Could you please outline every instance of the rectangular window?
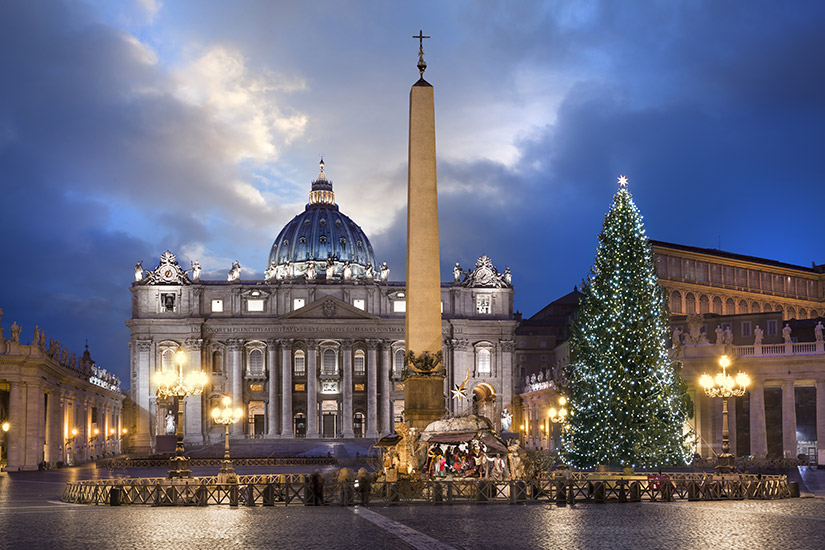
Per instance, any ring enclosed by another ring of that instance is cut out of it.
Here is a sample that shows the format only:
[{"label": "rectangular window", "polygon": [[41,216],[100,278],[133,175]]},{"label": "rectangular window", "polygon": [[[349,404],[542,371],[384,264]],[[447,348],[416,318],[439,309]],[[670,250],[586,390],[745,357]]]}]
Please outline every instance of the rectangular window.
[{"label": "rectangular window", "polygon": [[733,286],[735,283],[734,277],[735,273],[735,269],[730,266],[723,266],[723,274],[724,284],[727,285]]},{"label": "rectangular window", "polygon": [[353,302],[354,307],[355,307],[361,310],[365,310],[365,300],[363,299],[354,299]]},{"label": "rectangular window", "polygon": [[714,283],[719,284],[722,282],[722,270],[720,264],[710,264],[711,277],[711,281]]},{"label": "rectangular window", "polygon": [[740,268],[736,268],[736,286],[746,288],[747,286],[747,270]]},{"label": "rectangular window", "polygon": [[354,375],[359,376],[363,376],[365,373],[365,359],[363,355],[356,355],[354,359],[354,366],[353,364]]},{"label": "rectangular window", "polygon": [[687,280],[695,280],[695,262],[692,260],[684,260],[684,278]]},{"label": "rectangular window", "polygon": [[264,300],[260,299],[247,299],[247,312],[264,312]]},{"label": "rectangular window", "polygon": [[305,390],[305,384],[301,383],[297,384],[294,384],[294,391],[297,392],[304,392]]},{"label": "rectangular window", "polygon": [[773,319],[767,321],[766,332],[768,336],[774,336],[778,334],[777,327],[778,327],[777,320]]},{"label": "rectangular window", "polygon": [[211,302],[211,311],[214,313],[223,312],[223,300],[221,299],[213,299]]},{"label": "rectangular window", "polygon": [[407,312],[406,311],[406,301],[404,300],[394,300],[393,303],[393,311],[397,313]]},{"label": "rectangular window", "polygon": [[306,374],[305,365],[305,357],[302,355],[297,355],[294,359],[294,374],[297,376],[303,376]]},{"label": "rectangular window", "polygon": [[365,384],[361,383],[358,383],[354,385],[354,391],[357,392],[364,392],[365,390]]},{"label": "rectangular window", "polygon": [[491,296],[486,294],[476,296],[476,303],[477,313],[482,314],[491,314]]},{"label": "rectangular window", "polygon": [[304,307],[305,305],[305,299],[301,298],[297,298],[293,299],[293,310],[297,310]]},{"label": "rectangular window", "polygon": [[760,281],[759,272],[754,270],[748,270],[748,285],[750,289],[760,290],[761,286]]},{"label": "rectangular window", "polygon": [[163,293],[160,295],[161,303],[161,312],[175,312],[176,310],[175,306],[176,300],[175,301],[176,296],[172,293]]},{"label": "rectangular window", "polygon": [[697,262],[697,280],[701,282],[708,282],[709,279],[708,274],[708,264],[704,262]]},{"label": "rectangular window", "polygon": [[760,272],[761,285],[761,290],[768,292],[772,292],[773,290],[771,282],[771,278],[769,273]]},{"label": "rectangular window", "polygon": [[749,321],[744,321],[741,325],[741,332],[743,337],[748,337],[752,335],[752,329],[751,322]]}]

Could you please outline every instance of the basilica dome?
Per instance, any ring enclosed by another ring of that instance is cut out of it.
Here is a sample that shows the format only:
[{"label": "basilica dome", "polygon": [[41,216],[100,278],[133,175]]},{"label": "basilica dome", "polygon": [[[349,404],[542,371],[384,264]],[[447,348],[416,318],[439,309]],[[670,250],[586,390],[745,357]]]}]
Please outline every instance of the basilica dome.
[{"label": "basilica dome", "polygon": [[[313,182],[305,210],[285,225],[276,238],[270,251],[266,279],[288,279],[306,276],[310,278],[322,277],[331,278],[372,278],[372,271],[377,267],[372,247],[367,237],[358,225],[347,216],[340,212],[335,200],[331,181],[326,178],[322,159],[318,177]],[[327,274],[327,266],[335,267],[332,275]]]}]

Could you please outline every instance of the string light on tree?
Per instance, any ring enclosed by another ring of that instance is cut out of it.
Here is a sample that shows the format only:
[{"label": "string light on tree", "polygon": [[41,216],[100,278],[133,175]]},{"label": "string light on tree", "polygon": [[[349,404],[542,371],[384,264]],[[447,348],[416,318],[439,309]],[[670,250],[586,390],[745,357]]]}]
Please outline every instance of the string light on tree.
[{"label": "string light on tree", "polygon": [[604,221],[595,260],[588,277],[583,281],[579,315],[572,328],[571,346],[572,360],[566,370],[569,411],[567,427],[563,435],[563,444],[570,463],[580,467],[600,465],[646,466],[657,467],[670,464],[684,464],[690,453],[682,426],[692,413],[692,403],[686,392],[686,387],[668,353],[667,343],[669,314],[665,295],[658,281],[642,218],[627,188],[627,176],[618,176],[619,188]]}]

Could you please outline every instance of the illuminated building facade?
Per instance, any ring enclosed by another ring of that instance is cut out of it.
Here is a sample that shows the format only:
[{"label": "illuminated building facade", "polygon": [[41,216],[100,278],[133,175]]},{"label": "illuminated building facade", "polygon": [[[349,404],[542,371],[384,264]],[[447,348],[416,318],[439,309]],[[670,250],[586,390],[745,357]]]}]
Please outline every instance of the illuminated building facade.
[{"label": "illuminated building facade", "polygon": [[[716,250],[652,241],[658,276],[670,300],[673,353],[682,363],[682,373],[696,408],[691,427],[696,432],[696,452],[703,457],[712,457],[720,448],[722,426],[721,402],[707,397],[697,382],[702,373],[716,374],[720,355],[727,354],[733,361],[730,372],[746,371],[752,381],[747,395],[731,400],[729,417],[731,450],[740,456],[793,458],[804,454],[810,461],[825,465],[825,351],[822,334],[825,309],[825,269],[821,266],[804,267]],[[572,295],[566,296],[521,325],[517,331],[518,398],[516,426],[525,425],[524,439],[531,448],[553,448],[555,444],[547,414],[558,392],[557,385],[563,386],[563,367],[570,361],[565,331],[576,315],[571,310]]]},{"label": "illuminated building facade", "polygon": [[[224,427],[213,424],[208,413],[227,394],[244,407],[245,421],[232,426],[232,436],[259,439],[378,437],[390,433],[403,412],[404,394],[401,376],[404,363],[405,283],[390,280],[387,264],[378,265],[371,244],[359,226],[339,210],[322,162],[304,211],[288,222],[277,236],[270,251],[264,280],[243,280],[236,262],[225,281],[201,280],[199,265],[184,271],[170,251],[163,254],[156,269],[145,272],[139,264],[132,287],[131,350],[131,396],[136,406],[134,452],[154,451],[156,438],[170,429],[164,420],[172,404],[157,399],[151,375],[158,370],[174,368],[173,355],[180,348],[187,354],[186,369],[204,369],[211,377],[211,386],[202,396],[186,398],[184,413],[184,437],[191,445],[222,441]],[[512,408],[515,326],[509,268],[500,274],[490,259],[483,255],[472,269],[456,271],[453,282],[441,283],[443,348],[446,371],[445,390],[467,378],[468,399],[463,403],[444,402],[451,411],[473,409],[495,420],[504,408]]]},{"label": "illuminated building facade", "polygon": [[2,439],[2,460],[7,471],[32,470],[46,466],[71,465],[121,453],[123,439],[122,406],[125,395],[120,392],[120,380],[92,362],[88,348],[79,359],[52,340],[47,344],[43,333],[36,327],[30,344],[22,343],[21,330],[14,322],[8,339],[0,328],[0,422],[3,426]]}]

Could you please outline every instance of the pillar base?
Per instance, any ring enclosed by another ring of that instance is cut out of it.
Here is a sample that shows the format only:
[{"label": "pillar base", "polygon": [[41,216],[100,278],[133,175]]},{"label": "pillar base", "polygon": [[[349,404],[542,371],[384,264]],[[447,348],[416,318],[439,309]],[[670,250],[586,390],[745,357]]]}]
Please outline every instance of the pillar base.
[{"label": "pillar base", "polygon": [[404,381],[404,397],[405,401],[404,422],[408,428],[415,428],[420,434],[431,423],[444,417],[446,410],[444,403],[444,375],[431,375],[429,376],[409,376]]},{"label": "pillar base", "polygon": [[169,479],[187,479],[192,477],[189,457],[182,456],[178,455],[170,458],[170,469],[168,473]]},{"label": "pillar base", "polygon": [[732,473],[735,469],[735,457],[730,453],[721,453],[717,458],[716,472],[719,474],[725,474]]}]

